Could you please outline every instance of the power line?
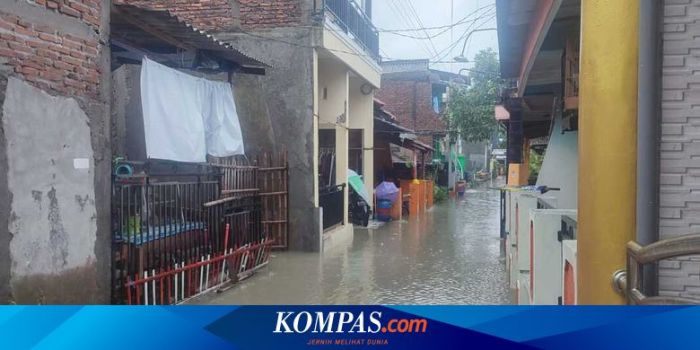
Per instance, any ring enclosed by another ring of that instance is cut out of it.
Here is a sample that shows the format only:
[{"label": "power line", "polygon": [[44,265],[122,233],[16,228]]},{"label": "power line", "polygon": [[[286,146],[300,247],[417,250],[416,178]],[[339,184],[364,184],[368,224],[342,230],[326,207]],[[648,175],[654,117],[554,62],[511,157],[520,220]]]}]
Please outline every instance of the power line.
[{"label": "power line", "polygon": [[[435,27],[425,27],[426,30],[443,29],[435,34],[427,34],[424,36],[417,36],[409,34],[405,34],[401,32],[413,31],[417,31],[421,30],[420,28],[412,29],[399,29],[395,30],[381,29],[376,30],[380,33],[384,33],[387,34],[400,36],[414,39],[423,40],[429,40],[438,37],[447,32],[452,30],[456,27],[468,23],[471,16],[475,14],[482,9],[489,7],[490,6],[486,6],[476,10],[465,17],[454,23],[450,25],[439,26]],[[472,20],[472,22],[481,19],[481,17],[478,17]],[[451,36],[451,42],[453,39]]]},{"label": "power line", "polygon": [[[390,0],[390,4],[394,7],[396,13],[400,19],[410,27],[421,26],[414,22],[412,15],[399,3],[395,0]],[[421,46],[426,53],[430,58],[433,54],[429,45],[423,41],[414,40],[417,45]]]},{"label": "power line", "polygon": [[385,29],[377,28],[378,32],[392,33],[399,32],[413,32],[420,31],[424,29],[428,30],[443,29],[449,29],[462,24],[465,24],[470,17],[481,11],[490,7],[495,7],[494,3],[479,8],[470,13],[466,16],[454,23],[447,25],[428,27],[415,28],[393,29]]},{"label": "power line", "polygon": [[[300,44],[276,38],[268,37],[244,31],[240,31],[240,33],[246,35],[260,39],[282,43],[292,46],[306,48],[313,48],[311,49],[322,48],[316,46]],[[336,52],[374,59],[373,57],[367,54],[363,54],[355,52],[334,49],[324,48],[324,49],[332,52]],[[490,74],[499,75],[499,72],[493,72],[483,71],[475,69],[469,68],[463,68],[464,70],[476,72],[486,74]],[[453,61],[429,60],[430,63],[463,63],[461,62]],[[400,58],[383,57],[390,61],[393,60],[400,60]]]},{"label": "power line", "polygon": [[427,30],[424,27],[424,25],[422,21],[416,11],[411,0],[407,0],[409,10],[410,10],[416,19],[422,30],[428,39],[429,43],[430,44],[432,48],[434,53],[437,53],[437,50],[432,40],[428,34]]},{"label": "power line", "polygon": [[[455,41],[442,50],[438,55],[433,57],[434,60],[440,61],[445,59],[454,49],[457,45],[468,37],[470,32],[474,30],[483,27],[487,23],[493,19],[496,15],[493,10],[483,14],[470,25],[460,37],[457,41]],[[479,20],[485,18],[487,19],[474,28],[474,24]]]}]

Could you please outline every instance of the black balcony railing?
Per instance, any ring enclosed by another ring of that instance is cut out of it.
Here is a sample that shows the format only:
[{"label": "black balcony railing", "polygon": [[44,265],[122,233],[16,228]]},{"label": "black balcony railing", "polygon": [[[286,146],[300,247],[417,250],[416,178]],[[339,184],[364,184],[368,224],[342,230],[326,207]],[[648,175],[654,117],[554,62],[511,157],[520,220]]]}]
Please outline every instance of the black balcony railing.
[{"label": "black balcony railing", "polygon": [[320,190],[319,197],[319,204],[323,209],[322,215],[323,223],[323,229],[325,230],[336,225],[344,223],[344,204],[345,198],[344,194],[345,184],[327,187]]},{"label": "black balcony railing", "polygon": [[325,0],[325,7],[332,16],[335,23],[346,33],[352,36],[357,43],[361,45],[374,60],[379,60],[379,38],[378,33],[371,21],[353,0]]}]

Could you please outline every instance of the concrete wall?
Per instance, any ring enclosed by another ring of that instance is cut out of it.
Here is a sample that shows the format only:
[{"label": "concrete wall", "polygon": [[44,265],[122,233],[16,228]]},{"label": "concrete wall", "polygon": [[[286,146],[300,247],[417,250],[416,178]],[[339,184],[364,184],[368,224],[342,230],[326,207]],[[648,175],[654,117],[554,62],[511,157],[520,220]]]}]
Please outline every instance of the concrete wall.
[{"label": "concrete wall", "polygon": [[123,157],[129,160],[142,161],[146,160],[145,130],[144,129],[141,99],[140,80],[141,65],[124,65],[112,72],[112,101],[111,122],[112,126],[111,130],[113,150],[113,157]]},{"label": "concrete wall", "polygon": [[[660,156],[660,213],[659,227],[661,239],[687,234],[700,233],[700,150],[700,110],[698,106],[700,95],[697,86],[697,72],[700,66],[700,60],[697,53],[700,48],[697,38],[700,34],[700,26],[697,21],[700,11],[700,0],[666,0],[663,7],[663,42],[661,147]],[[689,257],[669,261],[661,261],[659,272],[659,287],[661,295],[700,297],[700,257]]]},{"label": "concrete wall", "polygon": [[557,118],[550,137],[549,142],[536,184],[561,188],[561,190],[548,192],[548,196],[556,198],[556,207],[562,209],[577,209],[578,158],[578,132],[569,132],[562,134],[561,129],[561,119]]},{"label": "concrete wall", "polygon": [[77,8],[71,7],[69,2],[36,2],[10,0],[0,2],[0,95],[2,131],[0,135],[0,197],[6,199],[0,203],[0,303],[108,303],[110,293],[110,182],[111,162],[109,108],[110,83],[109,48],[105,45],[109,40],[109,1],[87,0]]},{"label": "concrete wall", "polygon": [[348,105],[349,101],[349,76],[346,67],[333,59],[327,58],[325,59],[319,59],[318,79],[319,89],[319,119],[322,128],[332,126],[338,123],[343,123],[347,122]]},{"label": "concrete wall", "polygon": [[[237,98],[237,108],[252,111],[246,115],[240,114],[241,125],[269,125],[269,127],[259,127],[246,130],[246,149],[263,148],[273,145],[273,149],[287,151],[290,169],[289,199],[290,205],[289,217],[290,223],[289,241],[291,250],[319,250],[321,242],[315,194],[316,161],[315,157],[314,108],[314,50],[310,49],[316,37],[312,28],[296,28],[272,29],[255,32],[255,36],[234,33],[220,34],[218,38],[232,43],[239,49],[256,57],[263,57],[272,67],[267,69],[265,76],[234,76],[234,90],[260,91],[245,99]],[[256,114],[265,111],[267,115]]]}]

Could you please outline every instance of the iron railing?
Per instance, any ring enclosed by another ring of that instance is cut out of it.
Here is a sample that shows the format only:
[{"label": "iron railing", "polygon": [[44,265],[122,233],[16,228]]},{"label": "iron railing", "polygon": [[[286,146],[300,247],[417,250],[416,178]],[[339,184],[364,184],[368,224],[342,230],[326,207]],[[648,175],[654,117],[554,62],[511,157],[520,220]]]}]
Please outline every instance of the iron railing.
[{"label": "iron railing", "polygon": [[373,25],[370,18],[362,11],[354,1],[348,0],[325,0],[325,8],[333,17],[333,21],[347,34],[351,35],[357,43],[361,45],[368,53],[370,57],[377,61],[379,60],[379,36],[377,30]]},{"label": "iron railing", "polygon": [[267,263],[273,241],[263,227],[261,197],[257,191],[256,167],[225,168],[218,166],[201,166],[204,171],[184,173],[165,167],[161,171],[148,164],[144,170],[114,177],[112,194],[113,302],[119,304],[176,304],[229,282],[234,282],[246,276]]},{"label": "iron railing", "polygon": [[323,229],[325,230],[339,224],[344,224],[344,208],[345,198],[344,194],[345,184],[327,187],[321,190],[319,196],[319,204],[323,209],[322,220],[323,218]]}]

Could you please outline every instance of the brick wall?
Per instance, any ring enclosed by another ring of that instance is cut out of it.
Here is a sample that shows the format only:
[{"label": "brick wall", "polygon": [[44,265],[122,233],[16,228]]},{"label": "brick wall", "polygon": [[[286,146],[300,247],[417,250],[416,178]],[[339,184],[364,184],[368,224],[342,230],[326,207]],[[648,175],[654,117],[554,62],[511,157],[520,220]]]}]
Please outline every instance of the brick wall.
[{"label": "brick wall", "polygon": [[[386,104],[384,108],[396,117],[400,125],[421,132],[428,131],[438,133],[444,132],[446,128],[445,124],[440,115],[433,110],[432,99],[432,83],[426,80],[398,80],[382,79],[381,85],[381,89],[377,92],[376,97]],[[432,146],[432,136],[428,135],[418,137],[423,142]]]},{"label": "brick wall", "polygon": [[[96,36],[83,38],[63,33],[47,25],[40,25],[14,15],[0,12],[0,66],[38,87],[44,90],[66,96],[82,96],[97,100],[100,93],[99,87],[101,72],[99,65],[100,46]],[[100,5],[98,1],[43,1],[37,0],[32,3],[36,6],[44,6],[49,10],[58,12],[66,16],[78,18],[98,32],[100,31],[98,16]]]},{"label": "brick wall", "polygon": [[[700,14],[700,0],[665,0],[663,8],[663,41],[661,150],[660,197],[660,235],[662,239],[690,233],[700,233],[700,92],[698,88],[700,68],[700,43],[696,39],[700,34],[700,24],[696,21]],[[661,294],[666,295],[700,296],[700,260],[696,256],[661,262],[659,272]]]},{"label": "brick wall", "polygon": [[304,0],[238,0],[239,4],[241,17],[241,24],[245,29],[267,28],[291,26],[301,25],[302,21],[302,11],[301,2]]},{"label": "brick wall", "polygon": [[158,10],[168,10],[174,15],[190,23],[200,29],[211,31],[223,31],[236,29],[239,25],[244,29],[270,28],[301,25],[302,19],[302,0],[113,0],[117,4],[128,4]]},{"label": "brick wall", "polygon": [[155,10],[168,10],[172,14],[198,28],[198,29],[210,31],[222,31],[236,28],[237,24],[236,20],[238,16],[233,5],[234,0],[114,0],[114,4],[127,4]]},{"label": "brick wall", "polygon": [[67,16],[77,18],[88,24],[96,30],[99,30],[100,24],[99,12],[100,13],[101,0],[27,0],[28,3],[43,7],[50,10],[60,13]]}]

